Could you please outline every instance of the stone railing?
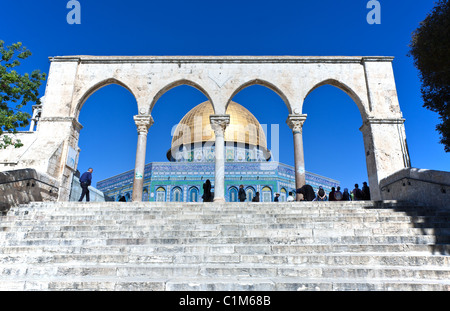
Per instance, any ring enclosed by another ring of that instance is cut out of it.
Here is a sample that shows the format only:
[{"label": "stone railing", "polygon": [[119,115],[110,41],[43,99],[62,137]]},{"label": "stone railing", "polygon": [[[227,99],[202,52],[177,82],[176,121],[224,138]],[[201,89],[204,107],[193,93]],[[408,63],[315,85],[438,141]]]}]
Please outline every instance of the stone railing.
[{"label": "stone railing", "polygon": [[441,208],[450,209],[450,172],[412,168],[405,168],[380,181],[380,188],[383,201],[384,200],[403,200],[414,201],[418,203],[434,206]]}]

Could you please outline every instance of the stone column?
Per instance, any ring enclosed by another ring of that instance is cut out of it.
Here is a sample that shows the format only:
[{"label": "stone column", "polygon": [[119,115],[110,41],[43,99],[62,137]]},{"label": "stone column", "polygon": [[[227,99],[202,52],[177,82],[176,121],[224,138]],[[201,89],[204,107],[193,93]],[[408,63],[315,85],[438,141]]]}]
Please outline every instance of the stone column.
[{"label": "stone column", "polygon": [[138,133],[138,137],[135,168],[133,186],[132,201],[142,201],[144,177],[145,164],[146,150],[147,136],[148,130],[153,123],[153,118],[149,115],[138,115],[134,117],[137,128]]},{"label": "stone column", "polygon": [[383,199],[381,190],[379,186],[381,180],[403,169],[411,166],[409,154],[406,142],[406,137],[404,125],[405,119],[401,118],[390,118],[382,119],[368,118],[363,124],[360,129],[363,134],[365,148],[368,179],[371,196],[371,200],[377,201]]},{"label": "stone column", "polygon": [[[304,153],[303,147],[302,128],[307,116],[306,114],[300,115],[296,115],[290,114],[286,122],[293,132],[294,146],[295,175],[296,189],[301,188],[306,182],[305,172]],[[296,198],[297,202],[301,199],[301,195],[297,193]]]},{"label": "stone column", "polygon": [[227,126],[230,122],[230,115],[211,115],[210,118],[211,126],[214,131],[215,135],[215,174],[214,197],[214,202],[225,202],[225,169],[224,146],[224,138],[225,130]]}]

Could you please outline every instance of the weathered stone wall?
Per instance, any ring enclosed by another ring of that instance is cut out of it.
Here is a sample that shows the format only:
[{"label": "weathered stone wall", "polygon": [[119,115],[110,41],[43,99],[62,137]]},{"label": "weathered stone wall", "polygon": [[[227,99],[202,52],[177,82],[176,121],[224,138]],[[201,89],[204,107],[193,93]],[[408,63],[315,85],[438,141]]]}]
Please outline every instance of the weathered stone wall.
[{"label": "weathered stone wall", "polygon": [[57,201],[58,198],[59,184],[55,179],[45,174],[39,172],[33,169],[22,169],[19,170],[0,172],[0,209],[4,211],[15,205],[39,201]]},{"label": "weathered stone wall", "polygon": [[405,168],[380,181],[381,196],[385,200],[406,200],[443,208],[450,209],[450,172],[412,168]]}]

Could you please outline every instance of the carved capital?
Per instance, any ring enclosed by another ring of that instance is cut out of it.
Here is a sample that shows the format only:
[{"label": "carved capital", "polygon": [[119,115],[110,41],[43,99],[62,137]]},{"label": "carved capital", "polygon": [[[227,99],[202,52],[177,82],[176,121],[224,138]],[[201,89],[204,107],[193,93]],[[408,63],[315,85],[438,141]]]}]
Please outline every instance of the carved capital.
[{"label": "carved capital", "polygon": [[226,128],[229,123],[230,123],[230,115],[210,115],[210,120],[211,126],[214,131],[216,136],[223,136]]},{"label": "carved capital", "polygon": [[136,123],[138,133],[140,134],[142,133],[147,134],[149,128],[153,125],[154,121],[151,115],[136,115],[137,116],[134,116],[135,125]]},{"label": "carved capital", "polygon": [[286,122],[293,132],[294,133],[302,133],[302,128],[307,116],[306,114],[300,115],[298,115],[290,114],[287,119]]}]

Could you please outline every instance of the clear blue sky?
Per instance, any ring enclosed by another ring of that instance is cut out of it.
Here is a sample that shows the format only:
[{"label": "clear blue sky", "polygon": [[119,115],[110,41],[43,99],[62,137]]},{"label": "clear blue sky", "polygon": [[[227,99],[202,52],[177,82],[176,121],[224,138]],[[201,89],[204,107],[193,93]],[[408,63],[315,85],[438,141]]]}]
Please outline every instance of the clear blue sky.
[{"label": "clear blue sky", "polygon": [[[40,69],[47,73],[49,69],[48,57],[62,55],[305,55],[395,56],[393,63],[400,105],[405,119],[406,133],[413,167],[450,171],[450,157],[444,151],[434,126],[439,122],[438,115],[422,107],[419,76],[408,53],[411,34],[434,6],[434,0],[381,0],[381,25],[369,25],[366,20],[368,0],[276,1],[247,1],[243,0],[211,1],[151,1],[81,0],[81,25],[69,25],[66,21],[66,0],[14,1],[1,0],[0,37],[7,45],[21,40],[34,54],[21,67],[21,71]],[[309,115],[304,127],[305,170],[340,180],[343,187],[353,188],[353,184],[367,181],[367,176],[362,135],[359,130],[362,120],[355,103],[342,91],[329,85],[317,89],[306,98],[303,112]],[[79,122],[84,126],[79,144],[82,149],[78,168],[82,173],[91,165],[94,169],[94,182],[134,168],[137,133],[132,117],[137,114],[136,101],[130,93],[121,87],[113,85],[101,89],[90,97],[81,111]],[[197,90],[187,86],[180,86],[168,92],[158,101],[153,112],[155,123],[148,135],[147,161],[166,161],[165,154],[170,147],[172,127],[194,106],[205,100],[205,96]],[[293,166],[293,148],[292,133],[285,123],[288,111],[281,99],[273,92],[263,87],[253,86],[240,92],[234,99],[252,112],[262,124],[268,124],[270,143],[272,125],[279,127],[280,161]]]}]

